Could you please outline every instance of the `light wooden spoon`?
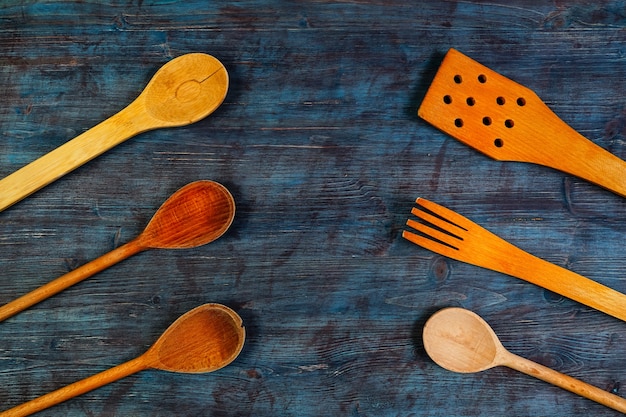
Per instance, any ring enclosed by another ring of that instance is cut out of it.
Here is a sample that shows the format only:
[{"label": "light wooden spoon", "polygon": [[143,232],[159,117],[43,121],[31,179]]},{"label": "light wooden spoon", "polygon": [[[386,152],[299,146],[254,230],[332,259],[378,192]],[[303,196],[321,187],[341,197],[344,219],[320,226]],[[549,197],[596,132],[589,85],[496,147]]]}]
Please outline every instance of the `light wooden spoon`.
[{"label": "light wooden spoon", "polygon": [[505,349],[492,329],[483,319],[473,312],[460,308],[447,308],[436,313],[426,322],[423,333],[424,346],[428,354],[437,364],[446,369],[454,372],[467,373],[479,372],[497,366],[505,366],[519,371],[577,394],[624,413],[626,412],[626,399],[622,398],[564,374],[511,353]]},{"label": "light wooden spoon", "polygon": [[137,134],[154,129],[187,125],[203,119],[219,107],[226,95],[228,87],[228,74],[221,62],[209,55],[198,53],[191,53],[175,58],[159,69],[139,96],[123,110],[87,131],[13,173],[0,181],[0,212],[78,167]]},{"label": "light wooden spoon", "polygon": [[234,218],[235,210],[234,198],[222,184],[204,180],[190,183],[177,191],[159,208],[142,233],[131,241],[96,259],[75,269],[60,277],[0,307],[0,322],[33,305],[135,254],[148,249],[180,249],[196,247],[217,240],[230,226]]},{"label": "light wooden spoon", "polygon": [[30,415],[135,373],[149,368],[173,372],[190,373],[205,373],[215,371],[231,363],[240,353],[244,345],[245,333],[241,318],[233,311],[227,307],[219,304],[205,304],[188,312],[175,321],[146,353],[132,360],[82,380],[0,413],[0,417],[18,417]]}]

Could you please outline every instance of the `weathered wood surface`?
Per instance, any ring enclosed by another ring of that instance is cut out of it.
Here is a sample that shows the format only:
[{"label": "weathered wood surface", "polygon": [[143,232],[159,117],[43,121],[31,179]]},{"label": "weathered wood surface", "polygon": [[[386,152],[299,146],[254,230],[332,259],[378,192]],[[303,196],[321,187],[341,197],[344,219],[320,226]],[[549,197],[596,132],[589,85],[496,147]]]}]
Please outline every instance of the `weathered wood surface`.
[{"label": "weathered wood surface", "polygon": [[536,91],[559,116],[592,141],[626,159],[625,14],[623,2],[528,1],[458,2],[281,2],[121,1],[53,2],[8,0],[0,6],[0,173],[3,177],[110,116],[134,99],[157,69],[173,57],[195,51],[215,55],[229,70],[231,85],[224,104],[207,119],[187,127],[145,133],[121,145],[0,214],[0,303],[10,300],[130,240],[142,230],[158,206],[175,190],[196,179],[212,179],[229,187],[239,209],[230,232],[209,246],[183,251],[152,251],[140,254],[0,324],[0,402],[2,410],[140,355],[175,318],[199,304],[218,301],[235,309],[246,322],[248,338],[242,354],[232,365],[208,376],[145,371],[41,413],[50,416],[369,416],[616,415],[614,411],[513,371],[496,369],[475,375],[454,374],[437,367],[426,355],[421,344],[421,327],[430,314],[445,306],[463,306],[486,318],[509,350],[602,388],[618,390],[625,374],[625,323],[515,279],[439,257],[400,238],[414,199],[420,195],[449,207],[534,254],[626,293],[623,241],[626,230],[626,200],[568,175],[535,165],[494,162],[418,119],[415,112],[444,54],[450,46]]}]

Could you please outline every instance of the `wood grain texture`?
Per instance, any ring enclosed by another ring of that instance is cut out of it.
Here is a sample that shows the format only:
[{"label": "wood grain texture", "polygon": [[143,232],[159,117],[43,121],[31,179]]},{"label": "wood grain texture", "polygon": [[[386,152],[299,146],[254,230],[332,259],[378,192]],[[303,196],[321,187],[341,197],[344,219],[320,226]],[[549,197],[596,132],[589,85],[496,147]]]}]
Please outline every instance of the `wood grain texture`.
[{"label": "wood grain texture", "polygon": [[177,252],[149,251],[116,265],[0,325],[0,403],[5,409],[138,356],[178,315],[209,301],[235,308],[246,324],[247,342],[239,358],[228,367],[207,376],[146,371],[74,399],[43,414],[53,416],[320,416],[369,416],[616,415],[604,407],[504,368],[464,377],[439,368],[425,354],[419,334],[426,319],[441,307],[459,306],[476,311],[490,323],[508,350],[604,389],[619,389],[626,371],[623,355],[625,323],[513,278],[453,261],[419,248],[399,237],[416,197],[422,196],[451,208],[529,252],[625,293],[622,241],[626,227],[626,200],[577,178],[537,165],[495,162],[420,120],[415,113],[445,53],[451,46],[535,91],[557,115],[594,143],[625,159],[625,21],[622,1],[579,2],[473,1],[374,2],[284,2],[116,1],[4,1],[0,7],[0,178],[5,176],[99,123],[133,100],[161,65],[189,51],[212,54],[226,66],[231,84],[224,103],[207,119],[186,127],[148,132],[120,145],[0,214],[0,303],[4,303],[107,252],[138,235],[165,198],[189,182],[206,178],[224,184],[234,195],[238,211],[230,231],[209,246]]}]

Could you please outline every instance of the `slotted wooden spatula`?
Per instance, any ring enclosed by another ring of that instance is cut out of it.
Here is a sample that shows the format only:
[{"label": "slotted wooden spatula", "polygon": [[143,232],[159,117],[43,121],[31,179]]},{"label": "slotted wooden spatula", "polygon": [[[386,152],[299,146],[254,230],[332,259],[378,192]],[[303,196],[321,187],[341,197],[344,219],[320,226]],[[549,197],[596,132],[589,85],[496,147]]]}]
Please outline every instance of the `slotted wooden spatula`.
[{"label": "slotted wooden spatula", "polygon": [[534,163],[550,167],[579,177],[626,197],[626,162],[585,138],[564,122],[531,90],[491,70],[454,49],[449,49],[418,111],[420,117],[462,142],[496,160]]}]

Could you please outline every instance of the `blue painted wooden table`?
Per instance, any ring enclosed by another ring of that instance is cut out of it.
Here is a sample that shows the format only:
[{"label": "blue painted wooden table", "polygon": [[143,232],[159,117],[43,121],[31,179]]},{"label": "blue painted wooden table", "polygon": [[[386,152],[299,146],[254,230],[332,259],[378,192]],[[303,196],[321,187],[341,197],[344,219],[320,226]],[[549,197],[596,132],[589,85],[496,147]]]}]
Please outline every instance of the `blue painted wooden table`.
[{"label": "blue painted wooden table", "polygon": [[230,306],[243,317],[249,339],[235,363],[210,375],[190,375],[147,370],[40,413],[49,416],[371,416],[616,415],[614,411],[503,367],[471,375],[454,374],[435,365],[422,349],[421,330],[425,320],[441,307],[463,306],[485,317],[510,351],[617,394],[625,375],[626,323],[516,279],[444,258],[400,238],[415,198],[422,196],[453,209],[536,255],[626,293],[623,239],[626,232],[626,201],[618,196],[566,174],[534,165],[494,162],[420,120],[415,113],[444,54],[451,46],[535,91],[562,119],[600,146],[625,159],[626,111],[626,11],[623,1],[503,1],[341,2],[67,1],[3,1],[0,9],[0,172],[1,178],[102,121],[132,101],[159,67],[174,57],[191,52],[211,53],[225,64],[231,79],[225,103],[207,119],[186,127],[144,133],[121,145],[0,214],[0,303],[5,303],[129,241],[142,230],[156,209],[173,191],[194,180],[209,179],[225,184],[236,198],[238,211],[232,228],[215,243],[191,250],[144,252],[0,324],[0,409],[5,409],[143,354],[172,321],[195,306],[212,301]]}]

